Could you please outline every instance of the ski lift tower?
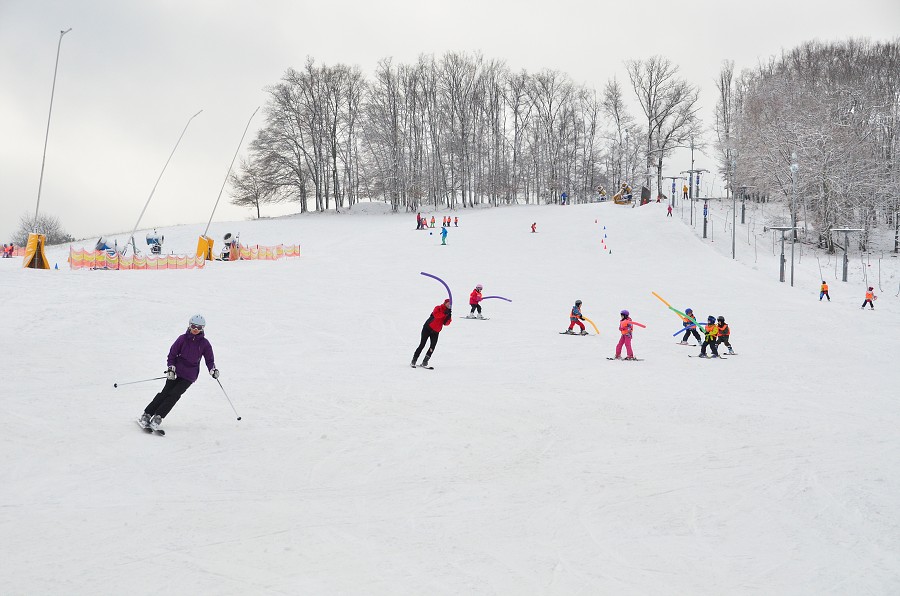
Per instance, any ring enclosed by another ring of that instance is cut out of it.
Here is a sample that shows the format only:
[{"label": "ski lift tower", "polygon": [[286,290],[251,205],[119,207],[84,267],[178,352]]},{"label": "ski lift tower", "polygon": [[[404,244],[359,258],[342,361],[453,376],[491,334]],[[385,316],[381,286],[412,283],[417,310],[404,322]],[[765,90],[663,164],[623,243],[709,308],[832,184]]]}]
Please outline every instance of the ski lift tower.
[{"label": "ski lift tower", "polygon": [[841,247],[844,251],[842,274],[842,282],[848,282],[849,238],[849,233],[864,231],[862,229],[840,228],[834,228],[829,230],[831,232],[835,232],[844,233],[845,237],[845,243],[843,247]]},{"label": "ski lift tower", "polygon": [[784,233],[787,231],[794,230],[796,226],[775,226],[770,228],[771,230],[780,231],[781,233],[781,243],[780,268],[779,281],[783,283],[785,280],[785,263],[786,263],[784,246],[785,240]]}]

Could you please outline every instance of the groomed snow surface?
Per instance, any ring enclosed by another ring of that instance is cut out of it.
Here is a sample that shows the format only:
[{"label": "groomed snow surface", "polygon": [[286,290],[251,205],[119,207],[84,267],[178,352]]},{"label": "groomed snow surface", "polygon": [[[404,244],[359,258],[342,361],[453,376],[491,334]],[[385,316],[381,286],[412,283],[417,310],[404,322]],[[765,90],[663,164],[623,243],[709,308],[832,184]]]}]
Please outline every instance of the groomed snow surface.
[{"label": "groomed snow surface", "polygon": [[[303,257],[272,262],[214,262],[198,271],[69,271],[64,247],[47,249],[60,271],[23,271],[20,259],[0,260],[4,353],[0,387],[4,428],[0,436],[0,567],[4,594],[900,594],[900,415],[898,411],[900,301],[885,287],[874,311],[861,311],[865,284],[830,279],[832,302],[819,302],[817,262],[805,256],[794,286],[778,283],[776,258],[754,259],[745,240],[734,263],[719,230],[714,244],[656,204],[638,208],[594,204],[462,210],[443,247],[439,231],[414,231],[414,214],[318,214],[212,226],[217,249],[225,232],[239,232],[245,244],[300,243]],[[144,435],[134,421],[163,384],[112,385],[162,375],[167,351],[195,312],[205,315],[223,385],[242,419],[239,423],[218,385],[204,372],[164,421],[167,437]],[[737,355],[723,362],[686,357],[700,349],[676,345],[679,320],[650,291],[681,309],[728,318]],[[408,366],[424,320],[447,293],[421,270],[441,276],[453,289],[454,321],[441,333],[430,371]],[[635,332],[634,346],[641,363],[607,361],[617,341],[618,312],[625,307],[646,327]],[[164,229],[166,252],[192,253],[203,224]],[[560,336],[576,298],[601,332],[587,337]],[[483,302],[488,321],[465,320],[469,292],[478,282],[493,299]]]}]

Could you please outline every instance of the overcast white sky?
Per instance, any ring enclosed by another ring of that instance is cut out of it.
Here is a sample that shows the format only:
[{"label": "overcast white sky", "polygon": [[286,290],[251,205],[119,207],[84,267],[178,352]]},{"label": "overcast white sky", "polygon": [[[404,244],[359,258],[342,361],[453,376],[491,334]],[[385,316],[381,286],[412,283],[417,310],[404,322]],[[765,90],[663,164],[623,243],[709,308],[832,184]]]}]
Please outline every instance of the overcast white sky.
[{"label": "overcast white sky", "polygon": [[[448,50],[475,52],[506,61],[513,69],[557,69],[598,90],[611,75],[627,81],[622,61],[661,53],[679,65],[683,76],[702,88],[703,116],[710,123],[715,100],[714,81],[723,59],[734,59],[738,70],[809,39],[834,40],[861,35],[883,41],[900,35],[900,3],[896,0],[859,0],[852,2],[760,0],[737,3],[708,0],[678,3],[667,0],[604,2],[561,0],[556,2],[471,0],[438,3],[409,0],[307,2],[271,0],[243,1],[0,0],[0,241],[8,242],[23,213],[34,213],[59,30],[72,28],[62,42],[40,211],[60,218],[65,229],[80,239],[131,229],[187,119],[199,109],[141,221],[141,227],[196,222],[202,232],[248,117],[265,99],[264,86],[277,82],[287,67],[300,67],[308,54],[319,62],[355,64],[368,74],[383,56],[410,63],[421,53],[441,54]],[[251,211],[230,206],[226,189],[214,220],[246,219]],[[690,157],[676,155],[670,170],[686,169]],[[248,141],[263,122],[258,113],[248,133]],[[712,167],[712,161],[699,155],[697,167]],[[283,214],[269,206],[262,215]]]}]

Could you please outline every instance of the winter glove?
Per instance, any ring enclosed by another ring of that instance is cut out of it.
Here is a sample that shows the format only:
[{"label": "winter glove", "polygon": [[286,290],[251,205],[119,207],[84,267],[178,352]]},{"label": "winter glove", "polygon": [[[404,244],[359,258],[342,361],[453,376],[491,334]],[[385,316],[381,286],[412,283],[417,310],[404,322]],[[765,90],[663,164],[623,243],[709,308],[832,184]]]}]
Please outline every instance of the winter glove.
[{"label": "winter glove", "polygon": [[210,373],[213,379],[218,379],[220,373],[219,372],[217,368],[215,368],[210,370]]},{"label": "winter glove", "polygon": [[165,374],[167,380],[175,380],[177,377],[176,371],[174,366],[169,366]]}]

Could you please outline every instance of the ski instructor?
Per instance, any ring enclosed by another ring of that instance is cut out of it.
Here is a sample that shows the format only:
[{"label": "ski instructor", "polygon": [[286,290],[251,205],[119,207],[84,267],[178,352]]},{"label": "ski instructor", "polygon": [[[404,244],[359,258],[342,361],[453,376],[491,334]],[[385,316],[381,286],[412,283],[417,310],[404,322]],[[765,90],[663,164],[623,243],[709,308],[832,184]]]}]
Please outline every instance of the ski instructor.
[{"label": "ski instructor", "polygon": [[414,369],[417,365],[417,361],[425,345],[426,341],[430,341],[429,347],[422,362],[422,367],[428,367],[428,363],[437,343],[440,332],[444,326],[448,326],[451,322],[451,303],[449,298],[442,303],[436,306],[431,315],[426,321],[422,327],[420,343],[415,351],[411,364]]},{"label": "ski instructor", "polygon": [[141,426],[156,431],[167,415],[185,392],[198,378],[201,356],[204,360],[211,375],[216,380],[219,376],[219,371],[215,367],[213,350],[211,344],[204,336],[205,318],[200,314],[190,317],[188,330],[176,339],[169,351],[167,361],[166,381],[164,387],[146,407],[139,421]]}]

